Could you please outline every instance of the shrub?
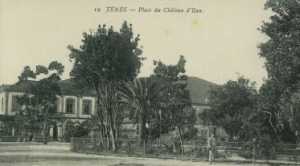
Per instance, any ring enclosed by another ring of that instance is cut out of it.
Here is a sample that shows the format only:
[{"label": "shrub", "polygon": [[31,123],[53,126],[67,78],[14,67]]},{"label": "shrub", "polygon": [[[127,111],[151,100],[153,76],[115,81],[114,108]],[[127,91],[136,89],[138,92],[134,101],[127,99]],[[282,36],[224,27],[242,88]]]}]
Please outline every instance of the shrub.
[{"label": "shrub", "polygon": [[90,128],[89,123],[85,122],[82,123],[78,125],[74,125],[74,123],[70,121],[68,122],[67,123],[65,128],[66,130],[64,134],[64,139],[66,142],[70,142],[71,137],[87,137],[91,130],[91,126]]},{"label": "shrub", "polygon": [[[276,156],[276,145],[275,143],[269,135],[263,135],[254,141],[253,140],[245,142],[242,146],[240,151],[237,153],[241,156],[247,158],[251,158],[255,157],[257,159],[274,159]],[[255,156],[252,155],[255,154]]]}]

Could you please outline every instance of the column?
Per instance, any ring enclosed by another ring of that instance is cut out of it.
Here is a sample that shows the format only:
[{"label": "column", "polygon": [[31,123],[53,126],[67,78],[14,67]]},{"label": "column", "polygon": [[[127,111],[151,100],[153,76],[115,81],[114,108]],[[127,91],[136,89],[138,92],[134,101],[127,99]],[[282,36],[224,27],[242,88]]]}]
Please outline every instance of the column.
[{"label": "column", "polygon": [[49,134],[50,138],[53,138],[53,126],[50,126]]},{"label": "column", "polygon": [[77,103],[76,107],[76,111],[75,109],[76,115],[78,117],[80,117],[81,110],[80,105],[80,103],[82,99],[81,97],[77,96],[76,99],[76,105]]},{"label": "column", "polygon": [[58,124],[60,125],[57,125],[57,136],[59,141],[63,141],[62,140],[63,135],[62,124]]},{"label": "column", "polygon": [[15,136],[15,129],[16,128],[12,127],[12,136]]}]

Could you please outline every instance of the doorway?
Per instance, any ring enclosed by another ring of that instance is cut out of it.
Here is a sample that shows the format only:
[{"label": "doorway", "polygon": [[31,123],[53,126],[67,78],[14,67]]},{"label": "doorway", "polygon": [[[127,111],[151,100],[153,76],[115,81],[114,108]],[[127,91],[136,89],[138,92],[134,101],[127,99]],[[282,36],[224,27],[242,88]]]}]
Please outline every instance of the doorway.
[{"label": "doorway", "polygon": [[58,140],[58,128],[56,124],[53,126],[53,140],[56,141]]}]

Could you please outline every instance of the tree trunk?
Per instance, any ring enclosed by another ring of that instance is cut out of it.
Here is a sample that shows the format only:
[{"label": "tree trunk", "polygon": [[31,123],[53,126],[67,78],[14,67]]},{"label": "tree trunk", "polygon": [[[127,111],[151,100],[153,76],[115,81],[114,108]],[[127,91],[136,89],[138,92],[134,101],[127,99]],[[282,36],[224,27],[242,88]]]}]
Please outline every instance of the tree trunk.
[{"label": "tree trunk", "polygon": [[107,128],[109,127],[105,126],[104,127],[105,131],[104,131],[106,139],[106,150],[108,151],[110,149],[110,145],[109,132]]},{"label": "tree trunk", "polygon": [[144,150],[144,154],[146,150],[146,146],[145,131],[145,118],[143,113],[142,112],[141,110],[140,113],[138,115],[138,124],[137,122],[138,126],[138,143],[141,148],[142,146]]},{"label": "tree trunk", "polygon": [[113,126],[114,124],[112,115],[113,113],[111,108],[110,111],[108,113],[108,121],[109,129],[109,133],[111,140],[112,151],[114,151],[115,153],[116,149],[115,134],[115,132]]},{"label": "tree trunk", "polygon": [[48,111],[46,108],[45,111],[46,111],[44,115],[43,130],[43,135],[44,139],[43,137],[44,144],[47,144],[48,142]]},{"label": "tree trunk", "polygon": [[96,115],[97,121],[100,121],[99,129],[100,133],[99,133],[100,135],[99,140],[100,138],[99,142],[103,145],[101,146],[106,148],[105,145],[105,133],[104,135],[105,127],[103,121],[103,113],[101,109],[100,96],[101,96],[98,87],[96,88],[97,96],[97,111]]},{"label": "tree trunk", "polygon": [[180,144],[180,152],[183,153],[184,153],[183,141],[182,136],[181,130],[179,126],[177,126],[179,134]]},{"label": "tree trunk", "polygon": [[101,148],[101,150],[104,146],[103,134],[103,130],[102,126],[97,126],[99,127],[99,132],[98,130],[99,134],[98,132],[96,139],[97,138],[99,139],[96,141],[100,143],[98,144]]},{"label": "tree trunk", "polygon": [[112,147],[112,151],[115,152],[116,150],[116,146],[114,132],[112,127],[110,124],[110,134]]},{"label": "tree trunk", "polygon": [[48,143],[48,135],[47,132],[48,134],[48,129],[46,120],[44,120],[43,129],[43,143],[46,144]]},{"label": "tree trunk", "polygon": [[143,117],[142,119],[142,114],[139,114],[138,123],[138,135],[139,133],[138,138],[139,140],[138,141],[140,145],[143,145],[144,142],[142,136],[143,138],[142,134],[143,135],[142,133],[143,131],[142,127],[143,129],[143,119],[142,121]]},{"label": "tree trunk", "polygon": [[117,117],[116,119],[117,115],[118,117],[117,112],[119,108],[118,107],[114,107],[113,110],[113,116],[112,114],[113,120],[113,131],[114,137],[116,148],[117,150],[118,146],[118,139],[119,133],[118,126]]}]

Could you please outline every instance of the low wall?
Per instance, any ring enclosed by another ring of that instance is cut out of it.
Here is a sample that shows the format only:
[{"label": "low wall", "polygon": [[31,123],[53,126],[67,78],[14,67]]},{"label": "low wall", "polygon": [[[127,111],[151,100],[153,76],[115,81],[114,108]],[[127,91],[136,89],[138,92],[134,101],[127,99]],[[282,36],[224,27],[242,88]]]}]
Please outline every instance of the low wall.
[{"label": "low wall", "polygon": [[[113,153],[122,154],[132,156],[148,156],[157,157],[162,155],[166,157],[167,156],[172,158],[177,157],[203,158],[207,158],[207,148],[201,144],[188,144],[184,145],[184,152],[180,152],[179,145],[171,142],[173,141],[159,143],[155,142],[140,145],[136,139],[119,139],[117,143],[118,147],[117,151]],[[101,154],[107,152],[112,153],[99,145],[101,144],[97,140],[88,138],[71,138],[71,150],[75,152],[90,153],[97,153]]]},{"label": "low wall", "polygon": [[[0,136],[0,142],[31,142],[29,141],[38,142],[44,142],[44,138],[40,136],[34,137],[33,136],[32,140],[29,140],[29,137],[13,136]],[[48,140],[49,141],[51,141],[50,137]]]},{"label": "low wall", "polygon": [[0,142],[25,142],[26,140],[26,138],[25,137],[11,136],[1,136],[0,138]]},{"label": "low wall", "polygon": [[71,141],[71,151],[78,152],[93,152],[97,150],[97,143],[95,139],[85,138],[73,138],[72,136]]},{"label": "low wall", "polygon": [[[178,146],[171,141],[164,143],[157,144],[157,142],[155,143],[144,145],[139,145],[136,140],[122,139],[118,143],[118,150],[113,153],[139,156],[143,156],[147,155],[160,157],[165,156],[180,158],[195,159],[207,159],[208,155],[208,150],[206,144],[202,142],[192,141],[186,142],[183,147],[185,148],[183,152],[178,151]],[[265,158],[261,156],[257,156],[256,152],[251,149],[244,149],[241,147],[245,144],[241,142],[224,142],[218,144],[216,148],[215,155],[216,158],[224,160],[231,160],[233,156],[237,155],[243,158],[247,159],[251,161],[254,160],[263,159]],[[88,138],[71,138],[71,150],[75,152],[93,153],[97,153],[108,152],[102,148],[97,140]],[[275,160],[296,161],[296,162],[300,161],[300,149],[297,145],[293,145],[283,144],[275,153]],[[253,158],[253,152],[256,155]]]}]

